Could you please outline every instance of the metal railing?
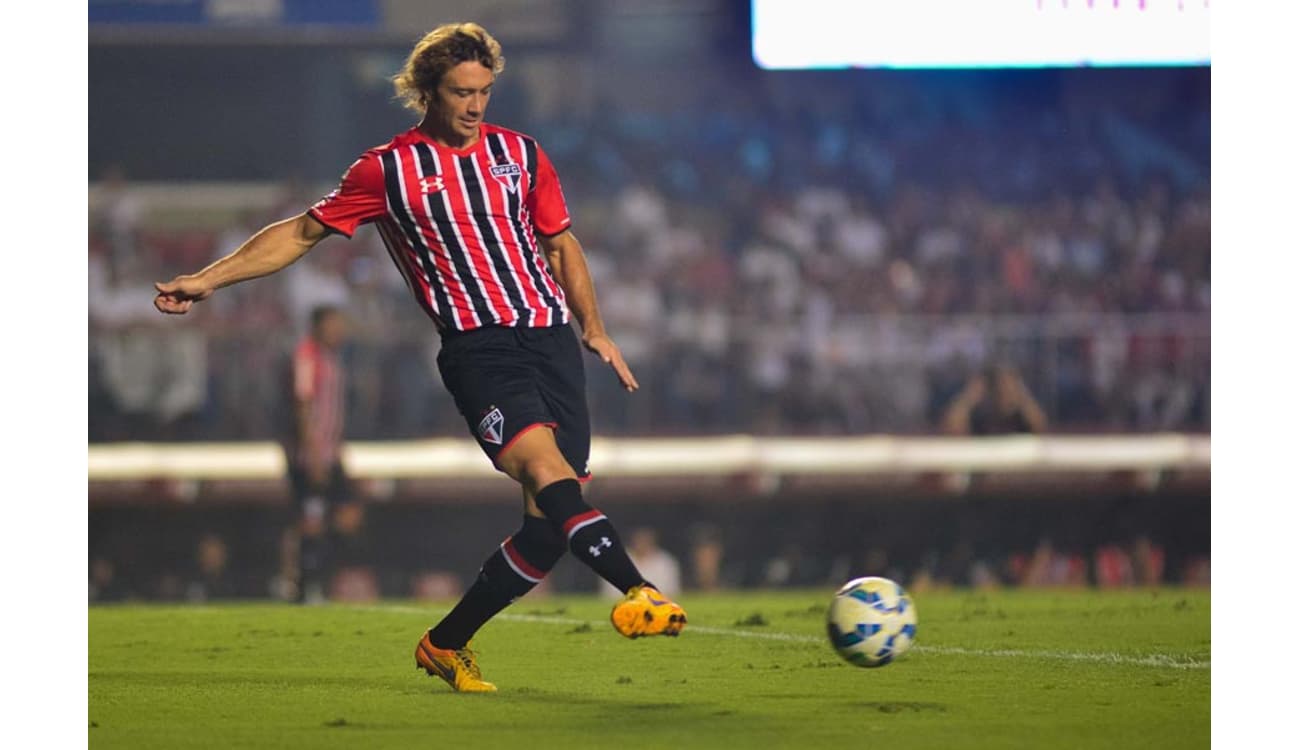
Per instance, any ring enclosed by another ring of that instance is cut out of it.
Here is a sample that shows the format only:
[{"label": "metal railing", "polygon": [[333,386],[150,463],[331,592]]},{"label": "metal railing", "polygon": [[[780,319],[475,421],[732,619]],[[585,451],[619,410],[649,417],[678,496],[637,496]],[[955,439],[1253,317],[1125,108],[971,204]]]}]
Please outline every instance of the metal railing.
[{"label": "metal railing", "polygon": [[[867,316],[837,319],[823,329],[752,327],[736,319],[724,348],[706,348],[658,336],[656,320],[622,334],[649,342],[631,361],[643,389],[629,397],[596,360],[588,360],[588,387],[596,433],[622,435],[935,433],[945,406],[972,373],[996,361],[1013,365],[1046,412],[1052,432],[1209,431],[1210,324],[1208,315],[1140,315],[980,316]],[[293,336],[285,331],[210,329],[196,326],[141,326],[92,331],[90,425],[92,441],[193,439],[250,440],[274,438],[288,425],[287,366]],[[461,435],[465,427],[440,382],[434,363],[439,341],[431,328],[413,327],[374,330],[354,337],[344,354],[349,374],[349,437],[368,440]]]}]

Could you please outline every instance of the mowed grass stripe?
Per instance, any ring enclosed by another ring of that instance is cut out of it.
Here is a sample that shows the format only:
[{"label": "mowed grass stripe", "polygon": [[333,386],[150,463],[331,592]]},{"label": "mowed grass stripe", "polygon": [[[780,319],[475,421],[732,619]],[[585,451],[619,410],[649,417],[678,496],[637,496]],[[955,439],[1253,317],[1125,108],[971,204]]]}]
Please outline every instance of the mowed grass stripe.
[{"label": "mowed grass stripe", "polygon": [[[932,646],[917,644],[911,650],[917,653],[932,655],[1067,661],[1117,665],[1193,670],[1209,669],[1212,662],[1194,656],[1158,653],[1138,655],[1121,654],[1110,652],[1076,652],[1070,651],[968,648],[959,646]],[[825,647],[828,643],[824,637],[782,632],[745,630],[688,624],[686,632],[707,635],[811,644]],[[601,622],[560,616],[502,613],[495,618],[503,621],[568,626],[580,626],[597,627],[606,624]],[[359,610],[440,617],[445,613],[416,607],[397,605],[352,607]]]},{"label": "mowed grass stripe", "polygon": [[685,602],[695,621],[683,638],[622,639],[606,623],[611,600],[563,593],[520,603],[480,633],[476,644],[487,676],[502,689],[488,696],[459,694],[415,669],[413,650],[422,628],[434,623],[452,602],[387,601],[307,607],[255,601],[205,605],[131,604],[89,607],[89,745],[97,750],[227,750],[271,748],[326,750],[402,750],[436,743],[480,749],[620,747],[633,738],[642,747],[702,750],[739,746],[772,750],[889,745],[919,750],[994,750],[1051,746],[1081,750],[1169,750],[1209,745],[1210,670],[1181,666],[1210,658],[1209,591],[1165,589],[1123,592],[930,591],[921,599],[922,648],[889,668],[865,671],[838,660],[821,634],[829,593],[821,590],[691,593]]}]

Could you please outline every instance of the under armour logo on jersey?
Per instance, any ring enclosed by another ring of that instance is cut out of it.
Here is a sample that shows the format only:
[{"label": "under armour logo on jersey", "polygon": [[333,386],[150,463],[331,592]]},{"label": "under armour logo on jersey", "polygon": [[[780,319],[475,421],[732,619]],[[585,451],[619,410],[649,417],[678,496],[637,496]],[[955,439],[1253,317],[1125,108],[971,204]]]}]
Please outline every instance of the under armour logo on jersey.
[{"label": "under armour logo on jersey", "polygon": [[498,445],[502,445],[504,418],[499,408],[493,407],[482,419],[478,425],[478,432],[482,439],[486,442]]},{"label": "under armour logo on jersey", "polygon": [[434,177],[427,177],[420,180],[420,187],[423,194],[442,191],[445,188],[442,176],[436,176]]},{"label": "under armour logo on jersey", "polygon": [[612,542],[608,537],[602,536],[600,542],[596,545],[589,547],[590,554],[594,557],[600,557],[602,548],[608,548],[612,547]]}]

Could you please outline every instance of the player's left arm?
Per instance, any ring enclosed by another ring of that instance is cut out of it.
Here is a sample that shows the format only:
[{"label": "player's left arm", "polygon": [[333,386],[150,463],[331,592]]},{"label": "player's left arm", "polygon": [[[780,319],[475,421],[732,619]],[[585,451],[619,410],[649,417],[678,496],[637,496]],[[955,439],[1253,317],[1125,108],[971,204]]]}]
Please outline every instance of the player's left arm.
[{"label": "player's left arm", "polygon": [[1031,432],[1035,434],[1044,434],[1047,430],[1047,417],[1041,406],[1032,394],[1020,376],[1015,375],[1015,387],[1021,411]]},{"label": "player's left arm", "polygon": [[539,238],[554,277],[564,291],[570,308],[582,329],[582,341],[585,346],[613,368],[624,388],[630,392],[638,389],[639,385],[615,343],[606,332],[599,310],[593,283],[581,244],[571,230],[566,230],[558,234]]}]

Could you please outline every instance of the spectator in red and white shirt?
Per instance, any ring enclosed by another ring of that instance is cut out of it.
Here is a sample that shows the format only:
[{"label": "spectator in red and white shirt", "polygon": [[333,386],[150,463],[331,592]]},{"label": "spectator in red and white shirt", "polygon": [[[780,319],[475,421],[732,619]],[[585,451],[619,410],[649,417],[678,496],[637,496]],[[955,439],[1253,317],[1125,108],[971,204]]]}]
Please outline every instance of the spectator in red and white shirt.
[{"label": "spectator in red and white shirt", "polygon": [[338,463],[343,432],[344,406],[344,377],[338,352],[346,334],[346,322],[340,311],[329,306],[315,308],[312,314],[311,331],[298,342],[293,353],[293,394],[295,418],[295,437],[291,462],[301,469],[312,486],[324,486],[331,470]]},{"label": "spectator in red and white shirt", "polygon": [[[315,602],[325,599],[330,567],[330,530],[328,520],[330,510],[349,501],[348,481],[340,459],[344,426],[345,377],[339,354],[346,335],[346,320],[337,308],[322,305],[312,312],[310,332],[295,347],[292,362],[292,398],[294,405],[294,428],[286,450],[289,466],[289,477],[300,513],[297,528],[286,535],[288,545],[298,538],[297,571],[286,571],[286,578],[295,582],[294,593],[299,601]],[[293,561],[294,555],[286,555],[287,561]]]}]

